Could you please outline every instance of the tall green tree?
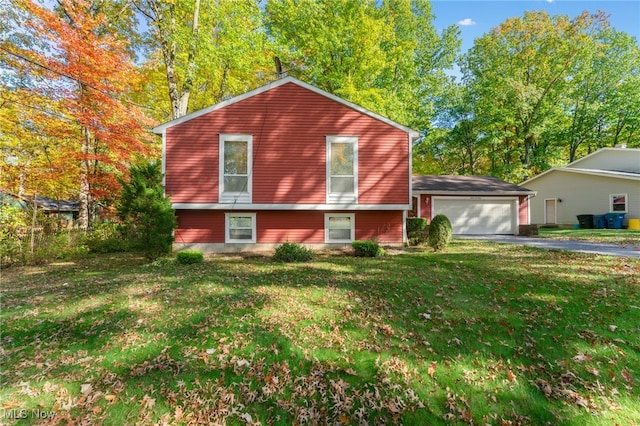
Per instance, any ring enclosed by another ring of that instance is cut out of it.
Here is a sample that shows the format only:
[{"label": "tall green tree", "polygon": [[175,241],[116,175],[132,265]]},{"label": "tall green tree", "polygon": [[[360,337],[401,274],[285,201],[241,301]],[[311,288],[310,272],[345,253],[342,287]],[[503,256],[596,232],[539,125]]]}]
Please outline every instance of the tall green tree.
[{"label": "tall green tree", "polygon": [[322,89],[405,124],[426,129],[433,115],[435,99],[440,96],[448,78],[444,70],[452,66],[460,43],[456,29],[452,27],[438,35],[433,26],[433,18],[429,0],[388,1],[360,0],[269,0],[265,8],[269,34],[274,38],[285,71]]},{"label": "tall green tree", "polygon": [[178,118],[188,113],[257,87],[268,79],[276,78],[273,57],[262,19],[262,12],[258,4],[251,0],[187,0],[175,2],[156,0],[134,0],[133,4],[147,22],[149,30],[145,37],[149,55],[143,65],[146,84],[145,91],[140,96],[140,101],[152,105],[157,109],[170,110],[168,117],[156,115],[161,120]]},{"label": "tall green tree", "polygon": [[559,101],[564,115],[557,123],[558,131],[546,133],[547,139],[554,140],[558,147],[568,149],[568,161],[575,161],[579,156],[605,146],[613,146],[619,143],[627,143],[633,146],[633,136],[637,134],[640,115],[640,79],[640,51],[635,40],[627,34],[605,26],[601,30],[584,39],[567,83]]},{"label": "tall green tree", "polygon": [[[619,117],[618,126],[623,137],[634,134],[634,119],[640,99],[629,83],[638,79],[637,45],[631,39],[611,30],[606,15],[602,13],[592,14],[584,13],[574,18],[561,15],[552,17],[545,12],[526,12],[523,17],[511,18],[478,39],[471,50],[460,61],[465,87],[470,93],[472,115],[478,129],[486,138],[488,172],[511,181],[520,181],[565,160],[575,159],[580,149],[589,150],[614,142],[616,138],[614,117]],[[621,87],[626,87],[624,100],[618,96]]]}]

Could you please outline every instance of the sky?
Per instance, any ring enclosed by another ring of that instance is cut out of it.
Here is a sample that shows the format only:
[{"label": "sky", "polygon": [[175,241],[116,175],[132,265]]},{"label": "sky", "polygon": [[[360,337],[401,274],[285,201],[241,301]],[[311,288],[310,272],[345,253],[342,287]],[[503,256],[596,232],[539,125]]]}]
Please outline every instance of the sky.
[{"label": "sky", "polygon": [[432,10],[435,17],[434,24],[438,32],[451,25],[458,25],[461,31],[463,53],[473,46],[474,40],[500,24],[510,17],[523,16],[526,11],[543,10],[552,15],[567,15],[573,18],[577,16],[585,10],[592,13],[602,10],[610,14],[609,21],[616,30],[625,32],[636,38],[640,46],[640,0],[431,0]]}]

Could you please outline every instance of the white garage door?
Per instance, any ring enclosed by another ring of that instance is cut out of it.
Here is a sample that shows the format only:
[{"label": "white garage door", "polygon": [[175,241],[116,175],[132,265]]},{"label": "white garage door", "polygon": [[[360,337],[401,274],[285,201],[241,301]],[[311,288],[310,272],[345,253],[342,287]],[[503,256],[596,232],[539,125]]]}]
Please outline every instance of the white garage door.
[{"label": "white garage door", "polygon": [[514,199],[467,199],[455,198],[433,197],[433,215],[439,214],[443,214],[447,216],[451,222],[454,234],[474,234],[478,235],[487,234],[514,234],[516,223],[516,213],[517,215],[516,203]]}]

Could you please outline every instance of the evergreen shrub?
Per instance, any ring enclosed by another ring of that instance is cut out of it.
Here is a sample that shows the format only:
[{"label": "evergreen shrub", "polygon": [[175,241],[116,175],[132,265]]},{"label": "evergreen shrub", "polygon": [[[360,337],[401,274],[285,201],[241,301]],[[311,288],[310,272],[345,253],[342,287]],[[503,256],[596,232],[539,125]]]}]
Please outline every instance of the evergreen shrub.
[{"label": "evergreen shrub", "polygon": [[421,244],[426,242],[428,237],[428,227],[426,218],[421,218],[413,217],[411,218],[407,218],[406,227],[407,225],[407,234],[409,245],[414,246]]},{"label": "evergreen shrub", "polygon": [[378,243],[374,240],[357,240],[352,242],[352,246],[354,250],[355,256],[360,257],[379,257],[384,255],[384,249],[380,247]]},{"label": "evergreen shrub", "polygon": [[290,242],[286,242],[275,249],[275,253],[272,260],[279,262],[304,262],[313,259],[314,255],[313,251],[299,244]]},{"label": "evergreen shrub", "polygon": [[119,180],[123,187],[118,208],[118,215],[122,223],[122,230],[133,248],[141,250],[149,260],[153,261],[162,255],[170,253],[174,239],[173,232],[177,224],[177,220],[169,198],[164,196],[164,189],[162,185],[162,175],[160,164],[152,162],[134,165],[130,168],[130,177],[129,181]]},{"label": "evergreen shrub", "polygon": [[436,251],[443,250],[450,242],[452,238],[452,227],[449,218],[442,214],[438,214],[433,218],[429,227],[428,242],[429,246],[431,247]]},{"label": "evergreen shrub", "polygon": [[197,264],[203,262],[203,252],[196,250],[183,250],[176,253],[176,261],[180,264]]}]

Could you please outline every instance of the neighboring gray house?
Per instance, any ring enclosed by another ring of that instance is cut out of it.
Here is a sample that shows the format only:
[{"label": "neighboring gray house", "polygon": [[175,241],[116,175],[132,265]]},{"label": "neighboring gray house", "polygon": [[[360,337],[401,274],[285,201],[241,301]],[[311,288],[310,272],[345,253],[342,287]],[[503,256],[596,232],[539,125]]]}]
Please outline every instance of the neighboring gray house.
[{"label": "neighboring gray house", "polygon": [[560,224],[569,225],[578,223],[577,215],[589,214],[600,215],[612,212],[625,213],[624,227],[630,218],[640,218],[640,149],[626,148],[603,148],[565,166],[551,169],[522,183],[521,185],[536,192],[537,196],[530,200],[530,215],[532,224]]}]

